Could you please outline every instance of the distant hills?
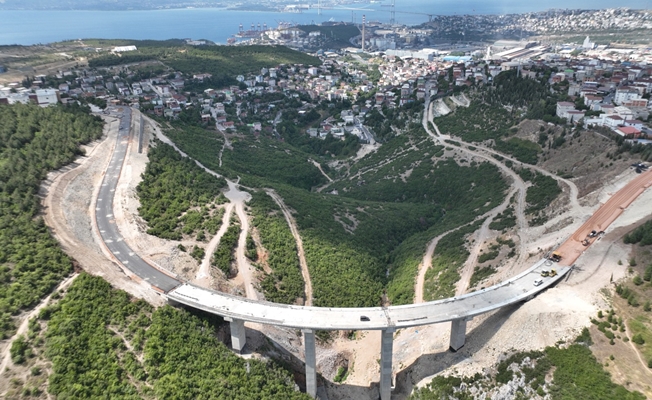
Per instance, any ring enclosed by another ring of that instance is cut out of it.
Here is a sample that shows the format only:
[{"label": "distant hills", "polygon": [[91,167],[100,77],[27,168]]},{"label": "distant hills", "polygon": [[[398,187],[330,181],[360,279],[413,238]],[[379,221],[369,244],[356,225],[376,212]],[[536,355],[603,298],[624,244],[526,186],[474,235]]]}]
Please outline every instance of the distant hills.
[{"label": "distant hills", "polygon": [[0,10],[108,10],[139,10],[194,7],[198,8],[219,7],[226,7],[227,3],[217,0],[143,0],[135,2],[131,0],[60,0],[56,1],[46,0],[0,0]]}]

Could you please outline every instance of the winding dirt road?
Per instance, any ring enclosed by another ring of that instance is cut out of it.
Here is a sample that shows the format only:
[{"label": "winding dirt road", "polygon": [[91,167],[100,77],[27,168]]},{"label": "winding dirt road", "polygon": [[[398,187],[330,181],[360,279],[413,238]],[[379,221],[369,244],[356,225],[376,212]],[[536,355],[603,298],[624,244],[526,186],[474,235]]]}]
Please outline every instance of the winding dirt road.
[{"label": "winding dirt road", "polygon": [[[236,251],[236,256],[238,268],[238,274],[243,280],[247,297],[253,299],[257,299],[257,293],[254,285],[253,268],[246,257],[246,236],[249,231],[249,222],[244,208],[245,202],[249,200],[250,196],[247,192],[239,191],[237,183],[227,180],[229,187],[229,191],[225,193],[225,197],[229,200],[240,220],[242,228]],[[291,213],[279,195],[271,189],[265,190],[279,206],[283,213],[297,244],[299,261],[303,278],[305,283],[305,287],[306,305],[312,305],[312,287],[302,242],[296,223]],[[168,137],[163,134],[158,125],[152,120],[148,118],[147,119],[156,132],[157,138],[163,142],[170,145],[180,154],[185,157],[189,156],[178,148]],[[217,177],[222,177],[221,175],[206,167],[198,161],[193,159],[198,166],[208,173]],[[207,257],[210,264],[210,256]],[[200,278],[199,272],[196,278]],[[206,261],[205,258],[202,267]]]},{"label": "winding dirt road", "polygon": [[236,260],[238,268],[238,276],[242,277],[244,284],[247,298],[255,300],[258,300],[258,296],[254,284],[254,280],[253,267],[246,256],[246,239],[249,232],[249,222],[244,209],[244,202],[235,204],[235,211],[241,223],[241,230],[236,251]]},{"label": "winding dirt road", "polygon": [[204,284],[205,287],[210,287],[211,275],[210,273],[211,261],[212,256],[219,244],[222,237],[228,229],[233,211],[234,207],[233,203],[228,203],[225,208],[225,212],[222,220],[222,224],[217,232],[210,241],[205,250],[205,255],[195,277],[194,284]]},{"label": "winding dirt road", "polygon": [[[496,215],[503,211],[509,206],[510,200],[515,192],[517,195],[515,209],[515,214],[517,222],[519,242],[519,255],[512,266],[517,265],[525,258],[527,242],[524,232],[528,225],[525,215],[525,206],[526,186],[522,178],[511,169],[491,156],[459,146],[444,142],[445,138],[440,132],[437,126],[433,121],[433,114],[432,105],[427,98],[423,115],[422,124],[426,132],[435,142],[484,160],[496,166],[512,179],[513,188],[506,197],[503,203],[481,217],[488,219],[483,224],[478,233],[476,243],[461,272],[461,278],[458,282],[456,293],[467,290],[473,272],[473,268],[481,247],[489,235],[488,226]],[[427,248],[422,262],[419,267],[415,288],[415,302],[423,302],[423,286],[426,272],[431,266],[433,252],[440,237],[434,238]],[[430,124],[435,128],[436,134],[431,131]]]},{"label": "winding dirt road", "polygon": [[23,319],[16,333],[6,342],[6,346],[2,356],[2,360],[0,363],[0,375],[4,373],[11,360],[10,350],[12,344],[20,335],[24,335],[28,329],[29,320],[37,316],[43,308],[47,306],[49,303],[53,294],[65,289],[80,275],[78,273],[74,273],[59,284],[53,291],[53,292],[40,302],[40,304],[23,317]]}]

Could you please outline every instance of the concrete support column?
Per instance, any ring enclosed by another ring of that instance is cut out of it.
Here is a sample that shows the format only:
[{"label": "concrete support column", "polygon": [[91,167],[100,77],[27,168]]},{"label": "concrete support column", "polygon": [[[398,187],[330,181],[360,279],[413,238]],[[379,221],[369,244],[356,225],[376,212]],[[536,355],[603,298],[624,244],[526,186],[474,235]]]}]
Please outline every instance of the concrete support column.
[{"label": "concrete support column", "polygon": [[240,354],[246,343],[246,335],[245,328],[243,320],[226,317],[224,319],[230,323],[230,328],[232,345],[232,349]]},{"label": "concrete support column", "polygon": [[380,400],[390,400],[392,387],[392,369],[393,347],[393,336],[395,329],[393,328],[382,330],[381,343],[380,381]]},{"label": "concrete support column", "polygon": [[465,343],[466,327],[467,322],[471,319],[463,318],[451,320],[450,348],[450,350],[454,352],[460,349]]},{"label": "concrete support column", "polygon": [[317,391],[316,368],[316,357],[315,334],[313,330],[309,329],[302,329],[304,341],[305,361],[306,391],[307,394],[313,398],[316,398]]}]

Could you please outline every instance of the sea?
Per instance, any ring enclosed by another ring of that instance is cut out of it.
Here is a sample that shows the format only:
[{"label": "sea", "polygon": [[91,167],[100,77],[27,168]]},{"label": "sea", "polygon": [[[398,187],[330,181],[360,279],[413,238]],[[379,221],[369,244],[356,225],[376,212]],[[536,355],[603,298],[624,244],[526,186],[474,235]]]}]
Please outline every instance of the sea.
[{"label": "sea", "polygon": [[[208,9],[181,9],[114,11],[85,11],[77,10],[55,11],[23,10],[0,10],[0,45],[23,45],[44,44],[66,40],[95,38],[112,39],[147,39],[162,40],[174,38],[206,39],[219,43],[224,43],[239,31],[241,24],[244,30],[251,29],[252,24],[276,28],[280,23],[301,24],[313,24],[328,21],[361,22],[363,15],[370,21],[389,22],[391,17],[389,0],[383,2],[361,3],[339,6],[333,9],[322,9],[321,14],[315,9],[305,10],[301,13],[279,12],[245,11],[212,8]],[[543,2],[530,2],[519,0],[490,1],[470,0],[395,0],[395,22],[406,25],[417,25],[428,21],[428,15],[475,15],[488,14],[493,15],[542,11],[553,9],[597,9],[615,7],[612,0],[575,1],[571,0],[550,0]],[[624,0],[617,3],[617,7],[643,8],[641,1]]]}]

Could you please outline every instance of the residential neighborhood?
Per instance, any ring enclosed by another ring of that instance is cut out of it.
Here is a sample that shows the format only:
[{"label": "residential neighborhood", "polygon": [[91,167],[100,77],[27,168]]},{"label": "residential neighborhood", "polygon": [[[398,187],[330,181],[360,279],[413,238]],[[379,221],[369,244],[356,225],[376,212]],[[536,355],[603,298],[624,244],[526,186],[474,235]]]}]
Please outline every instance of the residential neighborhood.
[{"label": "residential neighborhood", "polygon": [[[606,48],[599,52],[587,36],[582,45],[568,45],[574,52],[558,51],[536,42],[502,40],[489,45],[484,51],[470,50],[462,55],[452,55],[449,50],[423,48],[419,50],[392,50],[363,53],[355,48],[316,53],[322,61],[321,65],[281,65],[263,69],[252,75],[238,75],[229,87],[206,87],[213,75],[207,73],[185,75],[161,65],[133,65],[95,69],[83,68],[61,71],[54,76],[36,76],[0,87],[0,103],[35,103],[43,106],[74,101],[88,102],[97,105],[129,105],[156,116],[173,119],[191,115],[195,122],[213,126],[220,131],[259,134],[265,132],[273,134],[285,109],[291,107],[301,118],[324,102],[346,104],[348,108],[322,108],[314,117],[315,123],[303,131],[306,136],[324,138],[329,135],[342,139],[348,134],[357,136],[362,142],[374,142],[374,133],[363,123],[371,109],[392,108],[480,85],[493,85],[493,79],[503,71],[515,70],[523,78],[540,79],[544,70],[551,71],[548,81],[556,89],[567,93],[567,100],[558,102],[555,115],[566,123],[608,128],[619,135],[645,143],[652,137],[648,125],[651,107],[649,100],[652,83],[652,64],[632,53],[612,52]],[[135,51],[137,46],[124,46],[111,49],[118,53]]]}]

